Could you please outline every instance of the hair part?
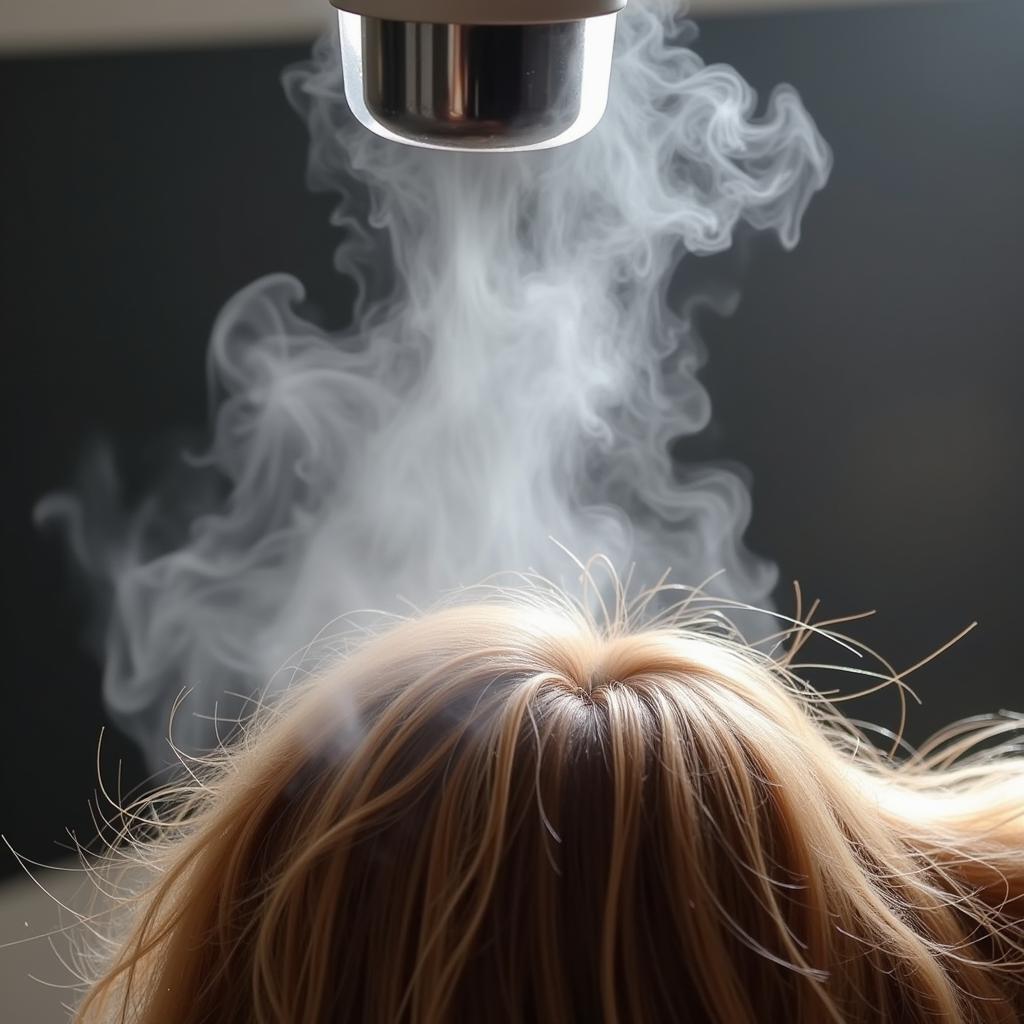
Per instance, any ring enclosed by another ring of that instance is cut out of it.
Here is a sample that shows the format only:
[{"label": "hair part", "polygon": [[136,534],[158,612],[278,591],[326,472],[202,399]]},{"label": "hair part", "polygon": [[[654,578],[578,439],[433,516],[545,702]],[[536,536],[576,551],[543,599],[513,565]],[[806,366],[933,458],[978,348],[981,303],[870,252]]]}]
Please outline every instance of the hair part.
[{"label": "hair part", "polygon": [[173,812],[139,848],[153,880],[129,907],[119,939],[77,1013],[79,1024],[113,1020],[138,1024],[307,1024],[339,1020],[425,1024],[447,1021],[760,1022],[1010,1022],[1024,1014],[1024,761],[968,750],[979,736],[1015,729],[1011,721],[952,732],[930,752],[899,762],[883,756],[781,663],[732,639],[703,632],[684,616],[640,626],[617,611],[600,624],[576,604],[531,593],[440,612],[399,625],[302,685],[249,726],[238,743],[169,799]]}]

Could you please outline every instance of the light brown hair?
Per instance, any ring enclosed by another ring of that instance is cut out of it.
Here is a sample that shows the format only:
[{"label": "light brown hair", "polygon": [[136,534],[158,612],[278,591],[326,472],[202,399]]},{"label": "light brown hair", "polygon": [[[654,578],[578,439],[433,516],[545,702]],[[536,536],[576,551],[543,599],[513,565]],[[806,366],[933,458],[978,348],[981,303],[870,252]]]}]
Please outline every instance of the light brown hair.
[{"label": "light brown hair", "polygon": [[639,626],[636,617],[615,612],[600,623],[572,603],[531,594],[447,610],[399,625],[298,687],[211,767],[201,768],[141,852],[157,873],[129,910],[124,932],[77,1013],[78,1024],[318,1024],[322,1022],[715,1022],[1007,1022],[1020,1020],[1024,902],[1024,764],[1010,753],[970,752],[982,738],[1015,728],[1002,721],[951,730],[934,746],[898,761],[882,755],[778,660],[675,616]]}]

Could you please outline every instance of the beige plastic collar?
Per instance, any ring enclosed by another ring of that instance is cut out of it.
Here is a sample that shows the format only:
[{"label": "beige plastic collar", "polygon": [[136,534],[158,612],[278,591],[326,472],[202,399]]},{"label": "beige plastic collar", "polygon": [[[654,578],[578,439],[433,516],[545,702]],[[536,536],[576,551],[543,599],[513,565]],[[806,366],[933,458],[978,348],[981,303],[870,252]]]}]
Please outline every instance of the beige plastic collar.
[{"label": "beige plastic collar", "polygon": [[449,24],[543,24],[578,20],[617,12],[626,6],[627,0],[331,0],[333,6],[350,13],[386,20]]}]

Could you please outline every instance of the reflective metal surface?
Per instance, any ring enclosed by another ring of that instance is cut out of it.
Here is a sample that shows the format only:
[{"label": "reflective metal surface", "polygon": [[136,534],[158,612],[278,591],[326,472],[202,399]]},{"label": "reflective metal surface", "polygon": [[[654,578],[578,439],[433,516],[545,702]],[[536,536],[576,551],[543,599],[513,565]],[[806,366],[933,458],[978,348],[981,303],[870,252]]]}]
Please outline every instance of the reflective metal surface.
[{"label": "reflective metal surface", "polygon": [[393,140],[432,148],[503,151],[544,148],[569,142],[587,133],[601,120],[607,103],[616,14],[554,24],[478,26],[390,21],[341,13],[342,47],[347,98],[355,114],[370,130]]}]

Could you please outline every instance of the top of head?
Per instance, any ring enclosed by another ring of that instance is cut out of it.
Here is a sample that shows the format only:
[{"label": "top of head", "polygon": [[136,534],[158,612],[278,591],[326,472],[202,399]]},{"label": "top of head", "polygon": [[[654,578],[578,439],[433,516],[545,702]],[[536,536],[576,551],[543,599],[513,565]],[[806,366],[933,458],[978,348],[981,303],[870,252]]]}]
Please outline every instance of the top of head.
[{"label": "top of head", "polygon": [[[529,593],[487,606],[457,606],[370,640],[329,671],[300,685],[212,769],[206,763],[183,812],[166,818],[166,842],[131,852],[133,878],[141,863],[154,867],[150,891],[129,901],[130,933],[76,1018],[79,1023],[206,1024],[211,1021],[557,1021],[848,1022],[1001,1024],[1021,1020],[1024,883],[1023,758],[1011,756],[974,764],[968,784],[941,741],[916,766],[887,758],[792,678],[765,653],[687,628],[687,608],[632,627],[626,607],[605,624],[552,594]],[[991,737],[992,723],[979,724],[974,739]],[[125,816],[152,836],[151,821]]]},{"label": "top of head", "polygon": [[438,24],[489,25],[543,24],[580,20],[618,12],[626,6],[627,0],[331,0],[332,5],[343,11],[375,19]]}]

